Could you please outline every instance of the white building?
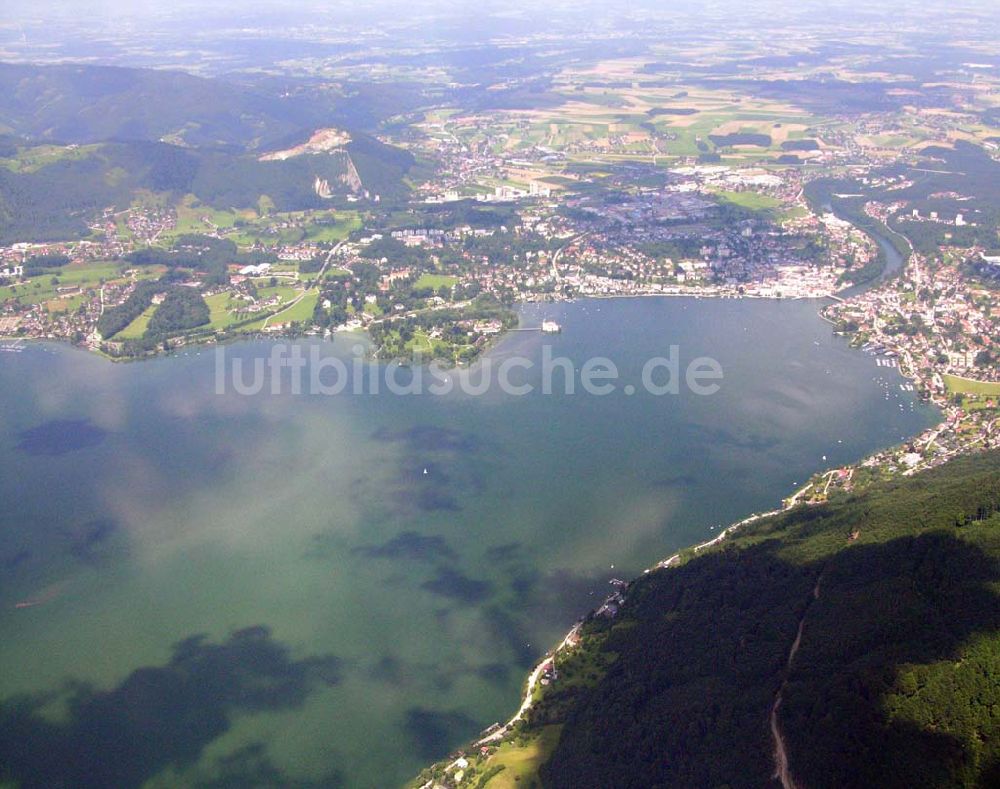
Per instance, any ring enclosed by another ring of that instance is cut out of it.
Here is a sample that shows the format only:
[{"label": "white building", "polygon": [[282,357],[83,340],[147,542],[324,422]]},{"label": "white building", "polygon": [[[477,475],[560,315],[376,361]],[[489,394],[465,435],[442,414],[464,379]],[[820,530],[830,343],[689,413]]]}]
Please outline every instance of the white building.
[{"label": "white building", "polygon": [[262,263],[258,265],[249,265],[245,266],[239,270],[239,274],[246,276],[264,276],[271,272],[271,263]]}]

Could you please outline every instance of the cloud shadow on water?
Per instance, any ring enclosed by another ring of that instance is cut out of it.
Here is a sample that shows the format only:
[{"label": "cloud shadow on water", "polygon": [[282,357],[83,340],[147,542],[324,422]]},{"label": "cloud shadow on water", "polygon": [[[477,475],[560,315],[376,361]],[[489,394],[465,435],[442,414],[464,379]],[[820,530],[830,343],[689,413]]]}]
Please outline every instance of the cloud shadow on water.
[{"label": "cloud shadow on water", "polygon": [[20,549],[12,555],[3,559],[2,561],[2,565],[5,570],[15,570],[32,558],[32,552],[26,549]]},{"label": "cloud shadow on water", "polygon": [[510,542],[504,544],[491,546],[484,551],[484,556],[490,564],[508,564],[516,561],[520,559],[523,552],[523,545],[519,542]]},{"label": "cloud shadow on water", "polygon": [[468,739],[469,733],[477,731],[477,723],[467,715],[454,711],[439,711],[418,707],[407,709],[404,726],[409,736],[416,746],[417,752],[423,760],[430,761],[439,758],[457,745]]},{"label": "cloud shadow on water", "polygon": [[462,508],[461,497],[483,492],[489,477],[487,454],[491,459],[499,449],[487,446],[480,437],[470,432],[427,424],[422,424],[400,430],[381,429],[372,434],[373,439],[379,443],[395,445],[399,450],[394,472],[379,492],[389,491],[389,496],[382,496],[382,502],[390,504],[389,515],[396,517],[409,517],[432,513],[459,512]]},{"label": "cloud shadow on water", "polygon": [[79,682],[66,684],[68,716],[64,722],[53,722],[42,714],[42,708],[60,694],[7,699],[0,706],[0,761],[4,777],[23,787],[138,787],[168,766],[183,768],[196,762],[206,746],[229,730],[234,715],[300,707],[315,686],[339,684],[342,672],[341,660],[331,654],[293,661],[287,647],[273,639],[268,628],[259,626],[237,631],[221,644],[209,643],[203,635],[192,636],[177,644],[167,665],[138,668],[113,690],[101,691]]},{"label": "cloud shadow on water", "polygon": [[451,661],[441,663],[404,661],[392,654],[385,654],[373,663],[367,672],[371,679],[397,689],[414,688],[427,688],[443,693],[451,690],[458,679],[471,676],[495,686],[505,687],[510,678],[510,669],[505,663],[495,662],[478,664],[458,663]]},{"label": "cloud shadow on water", "polygon": [[502,607],[497,605],[490,605],[483,610],[480,619],[482,629],[495,643],[505,645],[511,653],[514,663],[522,669],[530,667],[535,661],[539,653],[538,649],[532,648],[528,631],[519,620]]},{"label": "cloud shadow on water", "polygon": [[485,600],[492,594],[493,586],[490,582],[470,578],[461,572],[450,567],[442,566],[437,568],[435,577],[423,583],[422,588],[435,594],[466,604],[474,604]]},{"label": "cloud shadow on water", "polygon": [[317,780],[293,780],[268,758],[264,744],[256,741],[240,748],[216,760],[215,775],[209,779],[197,781],[196,786],[200,789],[245,789],[250,786],[256,789],[336,789],[345,785],[343,777],[339,771],[333,770]]},{"label": "cloud shadow on water", "polygon": [[393,559],[409,559],[431,561],[438,559],[453,559],[457,556],[454,551],[443,537],[436,535],[427,536],[415,531],[405,531],[379,545],[366,545],[353,548],[352,553],[370,558]]},{"label": "cloud shadow on water", "polygon": [[401,443],[413,452],[439,452],[472,453],[477,452],[481,447],[481,440],[471,433],[448,428],[424,424],[403,430],[393,431],[383,428],[373,432],[373,438],[381,442],[394,443]]},{"label": "cloud shadow on water", "polygon": [[118,522],[111,518],[98,518],[87,522],[73,529],[70,534],[70,553],[79,560],[88,563],[97,563],[108,549],[108,544],[112,536],[119,531],[120,526]]},{"label": "cloud shadow on water", "polygon": [[58,456],[75,451],[96,447],[104,441],[109,432],[84,419],[63,419],[49,421],[22,432],[18,436],[17,449],[31,456]]},{"label": "cloud shadow on water", "polygon": [[462,509],[454,493],[461,485],[452,481],[450,476],[442,470],[440,464],[420,457],[411,457],[401,461],[398,479],[398,488],[393,495],[399,511],[404,512],[408,509],[415,509],[421,512],[456,512]]}]

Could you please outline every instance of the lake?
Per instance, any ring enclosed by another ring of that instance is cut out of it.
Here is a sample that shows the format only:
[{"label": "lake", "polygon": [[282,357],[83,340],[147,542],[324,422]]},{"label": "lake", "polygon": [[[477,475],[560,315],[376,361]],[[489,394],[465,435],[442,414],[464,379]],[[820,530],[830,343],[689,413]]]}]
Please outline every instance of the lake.
[{"label": "lake", "polygon": [[[622,379],[612,394],[505,394],[495,386],[481,396],[365,394],[217,393],[216,354],[211,347],[134,364],[116,364],[66,346],[32,345],[23,353],[0,353],[0,762],[25,783],[85,786],[274,785],[383,787],[398,784],[516,709],[525,672],[576,620],[608,594],[611,577],[630,578],[679,548],[714,537],[720,525],[775,507],[813,472],[859,459],[934,424],[937,412],[900,389],[898,372],[853,349],[816,315],[821,302],[644,298],[526,306],[522,326],[557,320],[563,333],[517,332],[505,337],[489,355],[493,364],[517,357],[534,363],[519,382],[538,384],[544,347],[579,368],[593,355],[614,360]],[[626,380],[638,385],[646,360],[666,354],[676,344],[682,367],[698,356],[715,358],[725,374],[714,395],[624,393]],[[268,358],[274,344],[259,341],[225,347],[226,362]],[[317,349],[351,361],[356,338],[342,337]]]}]

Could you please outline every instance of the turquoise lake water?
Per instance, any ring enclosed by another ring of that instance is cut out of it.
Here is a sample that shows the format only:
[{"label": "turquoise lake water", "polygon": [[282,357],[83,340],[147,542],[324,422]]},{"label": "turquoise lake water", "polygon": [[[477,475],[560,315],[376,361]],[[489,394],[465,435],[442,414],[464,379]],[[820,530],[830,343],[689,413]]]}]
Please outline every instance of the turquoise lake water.
[{"label": "turquoise lake water", "polygon": [[[536,327],[544,316],[561,322],[562,334],[512,333],[489,354],[493,364],[518,356],[537,363],[522,381],[537,384],[544,345],[579,368],[591,356],[608,357],[620,368],[621,383],[611,395],[506,395],[495,388],[481,396],[377,395],[216,394],[216,356],[211,348],[139,363],[118,365],[64,346],[38,345],[0,358],[0,762],[25,783],[107,786],[396,785],[516,709],[525,672],[584,613],[607,594],[611,577],[631,577],[678,548],[713,537],[718,526],[773,507],[811,474],[898,442],[936,422],[936,412],[900,389],[898,374],[848,346],[816,315],[821,303],[645,298],[528,306],[522,324]],[[718,394],[625,395],[647,359],[665,354],[678,345],[682,367],[695,357],[712,356],[724,370]],[[274,346],[261,342],[228,346],[227,360],[265,358]],[[350,337],[321,348],[351,359]]]}]

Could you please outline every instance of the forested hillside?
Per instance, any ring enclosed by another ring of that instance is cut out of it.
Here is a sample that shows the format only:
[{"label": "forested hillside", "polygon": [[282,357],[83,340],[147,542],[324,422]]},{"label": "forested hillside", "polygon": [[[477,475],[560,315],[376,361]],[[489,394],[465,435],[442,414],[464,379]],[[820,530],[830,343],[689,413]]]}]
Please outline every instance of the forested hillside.
[{"label": "forested hillside", "polygon": [[[556,656],[557,677],[514,734],[514,748],[524,753],[562,728],[556,744],[535,750],[540,768],[517,785],[555,787],[758,787],[776,784],[771,714],[780,691],[781,702],[773,716],[787,752],[792,781],[800,787],[988,787],[1000,782],[1000,452],[964,458],[923,475],[894,481],[820,507],[802,507],[757,523],[709,552],[685,555],[682,566],[650,573],[630,585],[617,616],[592,616],[583,628],[581,646]],[[472,766],[472,775],[503,774],[504,750]],[[788,663],[799,631],[799,648]]]},{"label": "forested hillside", "polygon": [[[224,210],[256,207],[264,196],[277,212],[331,207],[331,201],[316,194],[316,179],[324,181],[334,199],[358,189],[346,176],[357,172],[361,190],[388,202],[405,199],[410,191],[404,180],[414,161],[410,153],[383,143],[364,131],[382,116],[356,117],[351,94],[301,83],[294,92],[270,79],[241,83],[199,77],[175,71],[82,65],[46,66],[0,63],[0,243],[71,240],[89,235],[89,227],[106,208],[126,209],[139,189],[177,198],[190,193],[204,204]],[[318,128],[343,128],[352,141],[322,154],[261,161],[261,154],[305,142]],[[407,96],[408,105],[418,101],[420,96]]]},{"label": "forested hillside", "polygon": [[323,123],[330,110],[311,102],[288,100],[219,80],[207,79],[176,71],[84,65],[52,65],[0,64],[0,128],[18,135],[64,143],[87,143],[111,140],[137,140],[154,141],[169,135],[191,146],[236,146],[240,148],[261,148],[300,130]]},{"label": "forested hillside", "polygon": [[168,195],[175,200],[190,193],[206,205],[222,209],[256,207],[265,195],[276,211],[292,211],[330,207],[330,202],[318,196],[313,186],[316,178],[326,179],[334,195],[349,193],[349,186],[340,179],[349,171],[348,154],[354,161],[364,189],[385,199],[404,198],[409,191],[403,179],[413,160],[409,153],[361,135],[346,151],[336,150],[327,154],[295,157],[280,161],[260,161],[256,155],[216,149],[191,149],[158,142],[116,142],[77,147],[32,146],[8,137],[0,139],[0,242],[70,240],[88,235],[90,224],[108,207],[127,208],[138,189]]}]

